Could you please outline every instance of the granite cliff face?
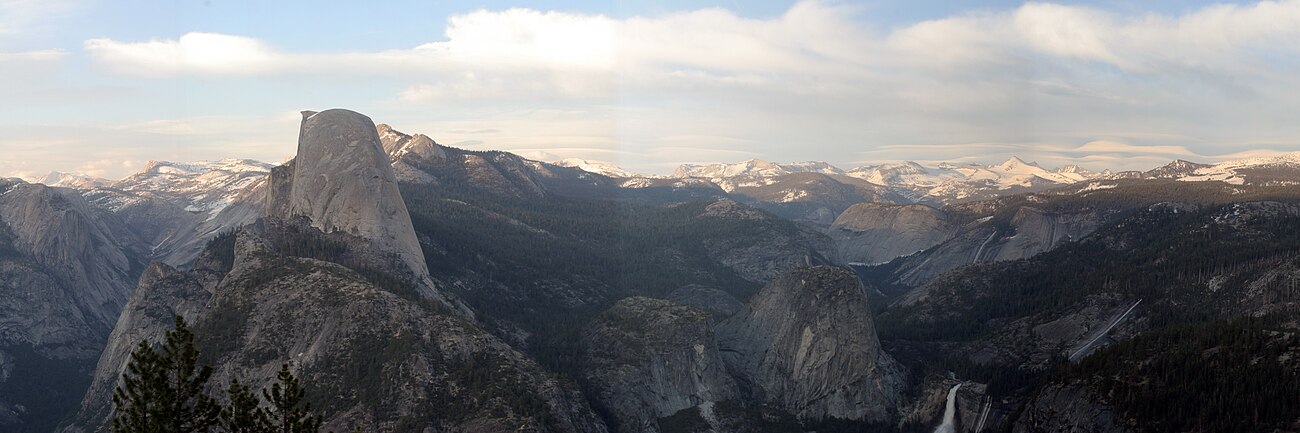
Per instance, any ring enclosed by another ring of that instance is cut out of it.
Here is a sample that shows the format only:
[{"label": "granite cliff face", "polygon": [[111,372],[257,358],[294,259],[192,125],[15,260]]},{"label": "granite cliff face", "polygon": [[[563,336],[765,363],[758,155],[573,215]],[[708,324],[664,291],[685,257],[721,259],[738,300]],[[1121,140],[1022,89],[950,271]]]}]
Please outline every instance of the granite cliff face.
[{"label": "granite cliff face", "polygon": [[921,251],[946,241],[956,235],[958,228],[947,214],[937,209],[921,204],[899,205],[880,203],[861,203],[848,208],[836,218],[827,233],[835,242],[839,260],[850,263],[877,264]]},{"label": "granite cliff face", "polygon": [[714,337],[712,321],[705,312],[670,301],[641,297],[623,299],[586,328],[583,345],[585,378],[595,387],[595,398],[619,420],[619,432],[660,432],[656,420],[705,403],[728,400],[738,397],[737,388],[721,359]]},{"label": "granite cliff face", "polygon": [[91,368],[127,297],[130,285],[140,270],[139,260],[131,254],[132,239],[121,239],[74,190],[0,180],[0,430],[20,432],[47,431],[74,406],[89,379]]},{"label": "granite cliff face", "polygon": [[131,268],[138,265],[127,254],[127,240],[119,239],[105,222],[97,218],[92,208],[72,190],[52,188],[36,184],[19,184],[4,192],[0,199],[0,220],[4,221],[13,235],[12,247],[68,286],[66,290],[72,302],[98,330],[110,329],[123,305],[134,277]]},{"label": "granite cliff face", "polygon": [[421,285],[421,291],[428,297],[437,296],[395,176],[373,122],[366,116],[348,110],[334,109],[321,112],[304,111],[297,154],[291,164],[272,170],[267,208],[268,215],[284,220],[305,216],[312,226],[324,232],[343,232],[368,240],[370,247],[380,255],[393,255],[399,259]]},{"label": "granite cliff face", "polygon": [[901,366],[881,350],[863,287],[852,273],[836,267],[819,266],[810,268],[798,268],[777,276],[755,295],[744,309],[718,326],[719,347],[730,370],[737,378],[742,391],[755,400],[776,405],[803,419],[821,420],[828,417],[858,420],[885,420],[895,411],[903,385]]}]

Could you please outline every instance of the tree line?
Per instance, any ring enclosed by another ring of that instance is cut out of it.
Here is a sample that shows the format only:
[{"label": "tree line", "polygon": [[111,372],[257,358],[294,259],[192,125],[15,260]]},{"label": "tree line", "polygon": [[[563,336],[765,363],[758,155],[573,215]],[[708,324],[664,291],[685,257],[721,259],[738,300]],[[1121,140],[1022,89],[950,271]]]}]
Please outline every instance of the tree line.
[{"label": "tree line", "polygon": [[224,405],[206,391],[213,372],[212,367],[200,364],[193,333],[183,318],[177,315],[174,329],[167,333],[165,342],[156,349],[146,341],[141,341],[135,349],[112,398],[116,410],[110,429],[115,433],[182,433],[205,432],[244,433],[319,433],[323,419],[312,412],[310,403],[304,401],[305,391],[299,379],[292,374],[288,362],[282,365],[275,382],[259,393],[233,377],[228,385]]}]

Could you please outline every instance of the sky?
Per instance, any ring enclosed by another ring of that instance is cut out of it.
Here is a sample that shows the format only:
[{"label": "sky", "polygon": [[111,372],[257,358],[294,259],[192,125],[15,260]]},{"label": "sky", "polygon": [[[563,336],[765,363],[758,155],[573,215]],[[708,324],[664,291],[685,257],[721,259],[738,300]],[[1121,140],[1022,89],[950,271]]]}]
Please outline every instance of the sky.
[{"label": "sky", "polygon": [[1231,3],[1184,1],[1013,2],[1009,1],[570,1],[566,2],[424,1],[379,2],[176,0],[0,0],[0,176],[35,177],[54,170],[121,179],[152,160],[183,161],[246,158],[279,163],[294,155],[300,110],[349,108],[407,133],[425,133],[441,144],[476,150],[508,150],[540,161],[574,157],[611,162],[636,172],[667,173],[680,163],[823,160],[844,168],[904,160],[924,162],[997,162],[1013,155],[1049,166],[1076,164],[1095,170],[1149,169],[1175,159],[1207,162],[1300,152],[1300,0]]}]

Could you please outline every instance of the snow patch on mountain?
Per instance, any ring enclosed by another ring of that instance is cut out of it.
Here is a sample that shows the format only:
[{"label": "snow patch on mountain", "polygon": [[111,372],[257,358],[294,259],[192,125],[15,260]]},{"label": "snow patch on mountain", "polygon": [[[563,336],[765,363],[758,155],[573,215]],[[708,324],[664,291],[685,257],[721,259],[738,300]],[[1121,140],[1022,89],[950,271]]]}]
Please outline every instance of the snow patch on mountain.
[{"label": "snow patch on mountain", "polygon": [[[1235,160],[1197,167],[1188,174],[1178,177],[1178,181],[1220,181],[1234,185],[1242,185],[1248,183],[1270,185],[1293,185],[1300,184],[1300,177],[1295,176],[1300,174],[1300,151],[1273,157],[1254,158]],[[1291,176],[1277,176],[1281,174],[1288,174]]]},{"label": "snow patch on mountain", "polygon": [[895,189],[902,195],[916,201],[929,201],[946,202],[985,198],[1006,193],[1041,189],[1058,185],[1072,184],[1101,177],[1104,173],[1096,173],[1075,165],[1071,165],[1051,170],[1032,162],[1027,162],[1017,157],[1012,157],[1002,163],[993,165],[941,163],[930,167],[909,161],[859,167],[848,171],[846,175]]},{"label": "snow patch on mountain", "polygon": [[[209,219],[213,218],[233,202],[235,196],[265,179],[273,165],[253,160],[229,158],[216,161],[202,161],[183,163],[160,161],[150,161],[143,170],[102,188],[96,188],[84,194],[98,205],[114,211],[144,198],[160,198],[173,203],[192,213],[207,213]],[[108,190],[138,194],[102,194],[103,190]]]},{"label": "snow patch on mountain", "polygon": [[707,179],[729,193],[738,188],[771,185],[773,178],[785,175],[799,173],[816,173],[832,175],[841,175],[845,174],[842,170],[825,162],[813,161],[790,163],[775,163],[757,159],[753,159],[733,164],[721,163],[703,165],[689,164],[680,165],[670,177],[683,179],[688,178]]},{"label": "snow patch on mountain", "polygon": [[731,164],[725,163],[719,163],[702,165],[690,164],[683,164],[678,167],[671,177],[682,178],[728,178],[744,176],[769,177],[802,172],[814,172],[826,174],[843,174],[843,171],[827,163],[814,161],[791,163],[776,163],[755,159],[751,159],[738,163]]},{"label": "snow patch on mountain", "polygon": [[564,167],[576,168],[588,172],[614,178],[623,178],[644,177],[628,171],[612,163],[601,161],[591,160],[579,158],[568,158],[555,161],[551,164]]},{"label": "snow patch on mountain", "polygon": [[70,173],[53,171],[42,177],[26,180],[31,183],[37,183],[52,187],[62,187],[78,189],[88,189],[106,186],[113,182],[110,180],[77,173]]}]

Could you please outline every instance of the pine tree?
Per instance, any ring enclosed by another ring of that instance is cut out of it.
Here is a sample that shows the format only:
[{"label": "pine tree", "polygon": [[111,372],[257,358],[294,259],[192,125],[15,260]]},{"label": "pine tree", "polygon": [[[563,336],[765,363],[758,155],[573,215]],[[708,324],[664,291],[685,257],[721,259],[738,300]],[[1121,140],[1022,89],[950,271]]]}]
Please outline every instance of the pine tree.
[{"label": "pine tree", "polygon": [[110,429],[116,433],[141,432],[152,432],[161,431],[158,427],[157,406],[162,404],[156,397],[155,388],[161,384],[159,378],[163,377],[160,357],[150,346],[147,341],[141,341],[133,351],[121,384],[113,392],[113,402],[117,410]]},{"label": "pine tree", "polygon": [[268,433],[273,431],[268,414],[265,409],[261,407],[261,401],[255,393],[246,385],[241,384],[237,378],[232,378],[228,390],[229,404],[221,413],[221,427],[225,433]]},{"label": "pine tree", "polygon": [[118,412],[113,421],[112,430],[116,433],[181,433],[204,432],[217,424],[222,409],[212,398],[202,393],[212,373],[211,367],[198,365],[198,351],[194,345],[194,336],[181,316],[175,316],[175,329],[167,333],[166,341],[160,351],[152,349],[146,342],[142,342],[133,353],[121,386],[115,390],[113,400]]},{"label": "pine tree", "polygon": [[301,386],[299,380],[290,372],[289,363],[284,363],[277,376],[277,382],[273,383],[269,391],[263,390],[263,396],[271,405],[270,416],[272,423],[272,431],[280,433],[317,433],[322,422],[320,418],[312,415],[310,403],[304,402],[305,391]]}]

